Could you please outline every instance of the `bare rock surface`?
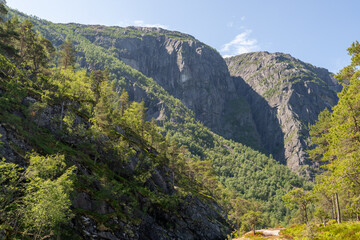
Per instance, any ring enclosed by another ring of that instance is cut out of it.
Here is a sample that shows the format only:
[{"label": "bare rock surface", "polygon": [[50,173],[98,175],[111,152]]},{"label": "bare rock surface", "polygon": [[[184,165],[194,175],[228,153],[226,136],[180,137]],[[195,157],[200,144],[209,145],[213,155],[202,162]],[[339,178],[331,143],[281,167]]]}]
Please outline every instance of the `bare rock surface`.
[{"label": "bare rock surface", "polygon": [[[284,161],[293,171],[300,172],[301,166],[309,164],[307,157],[306,150],[309,149],[308,134],[308,125],[314,123],[317,118],[318,114],[326,108],[329,109],[337,103],[337,97],[336,93],[340,90],[340,87],[329,71],[303,62],[287,54],[279,53],[257,52],[237,56],[226,59],[229,70],[234,79],[244,86],[250,87],[254,92],[248,91],[245,93],[253,110],[253,114],[256,124],[262,130],[261,135],[262,141],[268,148],[278,159],[284,156]],[[266,101],[267,109],[259,109],[258,103]],[[262,101],[250,101],[255,96]],[[283,145],[283,149],[280,148],[276,149],[276,145]],[[274,127],[276,124],[278,129],[274,132]],[[307,171],[305,167],[303,171]]]}]

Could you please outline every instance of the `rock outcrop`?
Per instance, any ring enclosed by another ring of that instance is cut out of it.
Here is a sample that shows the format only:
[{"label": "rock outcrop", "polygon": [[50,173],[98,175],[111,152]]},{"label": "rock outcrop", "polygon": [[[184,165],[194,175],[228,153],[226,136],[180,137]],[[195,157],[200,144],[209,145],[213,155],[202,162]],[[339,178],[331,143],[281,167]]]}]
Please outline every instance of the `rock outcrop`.
[{"label": "rock outcrop", "polygon": [[[146,75],[152,78],[170,94],[179,99],[194,112],[195,116],[214,132],[229,139],[237,141],[272,155],[280,162],[288,165],[292,170],[299,172],[302,165],[308,165],[305,151],[309,148],[307,128],[309,123],[314,123],[318,115],[325,107],[330,108],[337,102],[336,92],[339,86],[327,70],[304,63],[288,55],[279,53],[273,54],[262,52],[242,55],[224,60],[217,51],[188,35],[156,28],[150,28],[130,27],[125,29],[121,38],[113,38],[109,35],[97,34],[95,39],[93,35],[88,38],[98,46],[117,49],[117,58]],[[134,30],[140,35],[136,39],[129,33]],[[151,108],[152,104],[147,104]],[[141,96],[146,98],[145,94]]]},{"label": "rock outcrop", "polygon": [[[325,107],[330,108],[336,103],[338,86],[327,70],[304,63],[286,54],[279,53],[271,54],[264,52],[246,54],[224,60],[217,51],[189,35],[157,28],[130,27],[112,29],[119,34],[109,34],[98,29],[108,29],[102,26],[90,26],[95,31],[80,33],[95,45],[112,51],[115,57],[145,75],[152,78],[171,95],[181,100],[183,104],[193,111],[196,119],[202,122],[214,132],[224,137],[247,145],[268,154],[272,154],[278,161],[289,166],[293,171],[300,172],[301,165],[308,165],[306,150],[309,146],[307,128],[309,123],[314,123],[318,115]],[[149,116],[163,116],[170,112],[165,109],[160,102],[149,98],[145,88],[139,88],[134,80],[127,88],[133,98],[137,100],[145,99],[147,104]],[[84,67],[91,67],[90,62],[84,62]]]},{"label": "rock outcrop", "polygon": [[[85,35],[93,44],[108,49],[116,49],[115,57],[147,76],[152,78],[171,95],[181,100],[183,104],[193,111],[196,118],[202,122],[214,132],[226,138],[241,142],[256,148],[261,148],[258,135],[252,117],[250,108],[246,100],[237,94],[237,89],[234,82],[230,75],[224,60],[216,50],[197,40],[190,35],[158,28],[130,27],[118,30],[122,35],[116,37],[100,32],[95,35]],[[154,102],[146,105],[150,109],[159,103]],[[140,99],[139,94],[133,94],[134,99]],[[145,92],[140,97],[148,100]],[[135,87],[131,86],[128,91],[133,92]],[[89,63],[84,62],[84,67],[89,67]],[[152,116],[154,112],[149,111],[147,115]],[[134,32],[138,34],[136,38],[132,37]]]},{"label": "rock outcrop", "polygon": [[[74,196],[72,208],[76,214],[71,224],[71,238],[82,239],[121,239],[136,240],[181,239],[185,240],[196,239],[220,240],[225,238],[232,230],[225,213],[213,199],[190,193],[180,198],[177,196],[176,181],[172,172],[168,166],[160,164],[153,170],[148,180],[141,187],[134,179],[145,166],[143,166],[144,159],[159,155],[154,149],[144,149],[143,140],[119,128],[119,132],[130,142],[129,147],[134,150],[134,155],[129,162],[114,159],[114,154],[105,150],[107,146],[95,141],[92,143],[99,149],[101,159],[99,165],[105,169],[109,167],[112,171],[113,177],[110,188],[94,171],[94,165],[88,163],[78,156],[67,156],[77,168],[79,185]],[[28,126],[24,127],[20,123],[25,122],[32,123],[44,132],[43,135],[52,136],[58,143],[64,144],[75,153],[79,149],[75,147],[83,144],[87,138],[70,134],[59,134],[60,127],[59,120],[62,110],[60,105],[47,106],[36,118],[30,119],[23,111],[15,111],[7,115],[17,119],[16,126],[9,121],[0,120],[0,140],[2,144],[0,151],[0,156],[25,168],[29,165],[24,155],[43,148],[35,142],[29,141],[28,136],[33,134]],[[159,195],[159,199],[177,198],[176,202],[163,203],[155,202],[147,195],[130,189],[136,186],[146,189],[155,195]],[[21,105],[24,109],[39,101],[31,97],[25,97]],[[75,115],[75,123],[88,127],[88,121],[80,116]],[[64,107],[64,113],[72,112],[72,108]],[[122,189],[113,189],[120,185]],[[80,155],[87,155],[86,150]],[[164,204],[172,204],[170,208]],[[18,132],[18,127],[24,130]]]},{"label": "rock outcrop", "polygon": [[[245,94],[253,111],[253,116],[256,124],[260,130],[261,139],[263,143],[271,153],[278,157],[283,154],[284,161],[291,169],[297,172],[301,172],[301,166],[310,164],[307,160],[307,155],[305,151],[309,148],[308,137],[308,125],[314,123],[319,113],[326,108],[330,108],[336,104],[337,100],[336,92],[340,90],[340,86],[328,70],[311,65],[294,58],[287,54],[279,53],[257,52],[237,56],[225,59],[229,70],[234,79],[245,89],[252,89],[247,91],[240,91],[240,94]],[[258,102],[267,103],[267,108],[263,108],[258,105]],[[275,127],[280,127],[280,131],[273,131]],[[280,150],[283,143],[283,153]],[[306,171],[306,167],[302,170]],[[253,100],[256,97],[257,101]]]}]

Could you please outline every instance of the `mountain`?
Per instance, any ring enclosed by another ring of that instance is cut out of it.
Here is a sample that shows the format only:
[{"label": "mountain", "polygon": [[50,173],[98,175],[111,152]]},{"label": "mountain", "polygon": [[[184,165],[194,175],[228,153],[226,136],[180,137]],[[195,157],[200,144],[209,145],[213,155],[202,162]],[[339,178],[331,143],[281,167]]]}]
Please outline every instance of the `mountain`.
[{"label": "mountain", "polygon": [[[284,206],[280,197],[283,193],[269,190],[280,186],[287,189],[294,185],[299,186],[303,184],[303,180],[297,179],[284,168],[275,163],[269,154],[283,149],[282,141],[276,142],[274,149],[267,147],[261,136],[267,126],[276,135],[282,135],[280,126],[269,110],[268,103],[258,95],[252,95],[258,104],[252,108],[266,112],[269,121],[260,126],[254,119],[254,111],[250,106],[240,82],[230,76],[226,63],[217,51],[187,34],[155,28],[129,27],[125,28],[75,24],[55,24],[44,20],[32,18],[33,26],[57,47],[67,39],[73,41],[77,51],[77,64],[89,71],[94,69],[109,70],[111,79],[117,86],[120,95],[123,88],[128,91],[131,100],[139,101],[144,100],[147,111],[147,120],[156,119],[159,125],[163,127],[166,134],[174,138],[181,144],[187,146],[194,156],[206,160],[211,160],[220,179],[226,186],[237,191],[247,198],[254,198],[269,203],[272,219],[275,223],[274,215],[284,215]],[[271,154],[281,163],[285,162],[283,155]],[[268,182],[265,176],[274,176],[275,181]],[[20,19],[29,17],[18,12]],[[248,168],[256,162],[257,168]],[[277,204],[270,204],[276,198]],[[220,136],[233,140],[229,141]]]},{"label": "mountain", "polygon": [[[308,139],[307,127],[309,123],[314,123],[318,115],[325,107],[330,108],[337,102],[336,92],[338,88],[337,84],[328,71],[302,62],[288,55],[279,53],[269,54],[263,52],[238,56],[224,60],[217,51],[189,35],[157,28],[130,27],[126,28],[97,26],[83,26],[76,24],[69,24],[65,27],[74,34],[80,35],[92,44],[105,50],[116,59],[150,77],[169,94],[178,99],[194,113],[194,117],[199,120],[213,132],[224,137],[244,144],[267,154],[272,154],[280,163],[285,164],[295,172],[301,172],[301,166],[310,164],[307,160]],[[79,48],[80,55],[79,60],[80,66],[90,69],[95,68],[104,69],[110,67],[105,63],[93,63],[86,50]],[[163,104],[146,102],[149,109],[148,116],[160,119],[165,115]],[[139,89],[134,89],[134,82],[131,87],[126,87],[133,98],[139,100],[147,98],[144,93],[139,93]],[[53,39],[50,33],[43,32],[46,36]],[[309,170],[304,169],[303,174]]]},{"label": "mountain", "polygon": [[[266,225],[270,226],[286,224],[293,212],[287,211],[280,197],[293,187],[309,188],[310,184],[283,165],[286,161],[284,146],[285,139],[283,130],[271,105],[256,89],[231,71],[231,76],[225,61],[214,49],[186,34],[155,28],[129,27],[125,28],[75,24],[55,24],[48,21],[30,17],[12,10],[11,15],[17,15],[20,20],[30,19],[34,23],[34,28],[53,43],[57,49],[67,38],[74,43],[76,50],[77,69],[84,69],[89,74],[95,70],[108,70],[110,79],[119,97],[125,89],[129,94],[130,100],[140,103],[143,99],[146,109],[147,120],[155,119],[168,143],[175,141],[189,149],[189,156],[196,161],[186,164],[193,169],[196,164],[203,164],[194,169],[200,170],[210,161],[220,181],[229,189],[244,198],[260,202],[263,206]],[[90,151],[87,162],[81,161],[79,165],[82,173],[86,175],[86,187],[80,189],[79,196],[73,203],[76,210],[76,228],[83,236],[83,229],[93,235],[107,234],[106,228],[110,228],[115,235],[125,232],[130,240],[146,236],[146,229],[156,225],[149,240],[165,236],[184,238],[189,237],[210,239],[205,230],[211,228],[209,235],[219,238],[229,232],[229,227],[218,205],[210,200],[216,196],[216,191],[210,192],[208,198],[198,196],[183,198],[177,195],[173,197],[173,193],[182,193],[175,190],[170,168],[166,164],[156,167],[162,158],[160,154],[165,154],[170,161],[172,152],[167,148],[161,148],[150,154],[148,146],[144,145],[142,135],[120,130],[131,148],[137,154],[128,164],[114,164],[110,157],[105,154],[100,166],[91,164],[98,158],[86,145],[75,152],[81,155],[81,151]],[[54,106],[49,106],[42,116],[35,123],[46,130],[59,142],[73,147],[78,145],[76,138],[59,135],[52,125],[52,112],[58,118],[62,103],[57,102]],[[126,185],[126,191],[131,192],[125,197],[120,197],[121,206],[113,211],[114,207],[109,203],[114,196],[111,184],[103,186],[102,178],[104,174],[110,176],[109,182],[119,182]],[[155,153],[155,171],[149,173],[141,163],[153,158]],[[77,119],[85,116],[80,112],[71,112],[79,107],[74,103],[68,109],[67,122],[75,114]],[[137,182],[137,169],[150,179],[145,184]],[[23,148],[21,144],[13,149],[21,149],[20,153],[30,151],[33,145]],[[114,215],[123,222],[104,222]],[[128,218],[123,218],[124,206],[130,203],[132,207],[127,208]],[[206,178],[200,181],[210,187],[214,183]],[[10,113],[14,115],[25,115],[20,111],[11,109]],[[7,158],[15,160],[16,151],[8,154]],[[154,194],[160,194],[165,200],[158,201]],[[195,194],[196,187],[191,187],[186,190]],[[19,141],[25,137],[21,136],[7,143]],[[17,125],[21,126],[29,119],[24,119]],[[45,150],[35,142],[35,148]],[[44,104],[35,97],[35,103]],[[121,228],[114,231],[110,226]],[[205,220],[206,216],[211,216],[209,221]],[[229,203],[234,199],[224,199]],[[101,168],[112,170],[104,172]],[[113,179],[117,174],[121,176]]]},{"label": "mountain", "polygon": [[[309,138],[308,129],[309,124],[314,124],[320,112],[326,108],[331,109],[337,102],[337,93],[340,89],[340,86],[329,71],[298,60],[287,54],[279,53],[258,52],[245,54],[225,59],[234,80],[239,84],[240,94],[246,98],[251,106],[253,118],[260,135],[265,148],[295,172],[308,171],[306,167],[301,170],[301,166],[312,165],[308,162],[306,150],[310,148],[308,138]],[[284,146],[280,148],[277,146]]]},{"label": "mountain", "polygon": [[[118,51],[117,58],[147,76],[152,78],[170,94],[176,98],[181,100],[183,104],[193,111],[196,119],[200,121],[214,132],[220,135],[237,141],[249,143],[254,142],[253,145],[257,145],[257,137],[250,133],[255,133],[255,126],[250,118],[248,105],[242,98],[237,95],[236,88],[233,80],[230,76],[226,65],[223,59],[216,50],[200,42],[191,36],[184,34],[165,30],[157,28],[149,28],[133,27],[122,30],[124,34],[120,40],[103,33],[96,34],[96,39],[90,39],[92,43],[107,49],[114,48]],[[127,32],[136,31],[141,32],[141,37],[136,39],[132,38]],[[233,106],[239,106],[236,110]],[[89,38],[86,34],[85,37]]]}]

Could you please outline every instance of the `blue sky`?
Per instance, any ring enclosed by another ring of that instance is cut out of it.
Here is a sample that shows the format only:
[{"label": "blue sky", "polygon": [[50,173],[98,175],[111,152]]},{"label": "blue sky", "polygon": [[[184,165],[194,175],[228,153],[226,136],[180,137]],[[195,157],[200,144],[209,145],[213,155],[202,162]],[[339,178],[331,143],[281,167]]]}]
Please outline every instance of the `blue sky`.
[{"label": "blue sky", "polygon": [[53,22],[62,23],[74,22],[86,24],[95,24],[123,26],[134,25],[161,27],[190,34],[201,41],[215,48],[224,56],[234,55],[251,51],[263,51],[288,53],[299,59],[317,66],[327,68],[334,73],[351,62],[346,50],[355,40],[360,41],[360,1],[356,0],[228,0],[184,0],[180,1],[158,0],[59,0],[7,0],[7,5],[18,10]]}]

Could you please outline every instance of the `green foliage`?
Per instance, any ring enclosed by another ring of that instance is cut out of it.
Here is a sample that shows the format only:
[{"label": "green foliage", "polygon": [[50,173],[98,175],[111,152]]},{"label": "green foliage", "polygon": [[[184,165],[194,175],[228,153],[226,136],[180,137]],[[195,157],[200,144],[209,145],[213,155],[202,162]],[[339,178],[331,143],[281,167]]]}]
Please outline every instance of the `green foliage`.
[{"label": "green foliage", "polygon": [[[164,210],[174,213],[184,197],[191,194],[203,199],[214,199],[226,209],[237,227],[248,210],[264,209],[264,225],[272,226],[287,222],[292,212],[287,211],[281,198],[292,186],[309,188],[302,179],[269,157],[241,144],[226,140],[213,133],[201,123],[194,119],[194,114],[177,99],[171,96],[152,79],[125,64],[119,59],[117,49],[101,43],[93,44],[94,36],[100,33],[106,38],[134,37],[141,38],[145,33],[137,29],[127,28],[129,35],[123,35],[123,28],[109,28],[93,26],[83,26],[75,24],[59,25],[32,18],[34,27],[58,47],[67,39],[77,51],[75,68],[65,67],[49,69],[51,61],[36,68],[32,59],[23,59],[21,64],[15,65],[5,57],[0,63],[6,66],[3,75],[13,82],[10,87],[16,86],[24,92],[11,106],[7,88],[0,100],[6,102],[2,107],[4,111],[16,109],[23,111],[20,101],[29,93],[37,100],[25,110],[27,118],[6,121],[41,153],[55,154],[52,158],[65,154],[66,158],[86,166],[93,175],[87,176],[80,174],[82,181],[76,185],[78,191],[85,191],[95,200],[108,202],[115,210],[115,214],[126,222],[135,221],[134,212],[149,210],[159,207]],[[145,121],[145,103],[131,102],[125,88],[139,89],[145,91],[150,100],[163,103],[163,111],[167,113],[158,123]],[[166,176],[172,176],[169,185],[176,189],[174,195],[170,196],[157,189],[151,192],[148,186],[153,182],[152,177],[159,171],[165,171]],[[52,133],[40,126],[44,111],[56,107],[61,109],[59,114],[51,116]],[[46,182],[42,191],[29,195],[29,204],[47,192],[50,196],[55,187],[52,182]],[[101,216],[95,213],[85,212],[104,226],[111,216]],[[29,31],[24,31],[29,37],[29,44],[43,44],[38,35],[33,36]],[[28,208],[29,215],[42,213],[34,208]],[[47,60],[51,59],[50,50],[43,46]],[[129,176],[127,164],[133,164],[134,171]],[[101,186],[100,190],[94,188],[94,182]],[[80,67],[85,67],[94,71],[79,70]],[[146,204],[140,203],[142,197],[146,197]],[[113,199],[128,199],[122,203]],[[39,219],[36,225],[46,224]],[[13,117],[13,114],[7,113],[2,116]],[[44,197],[43,207],[49,202]],[[48,230],[55,225],[43,226]],[[65,199],[60,196],[53,195],[54,198]],[[19,15],[19,20],[24,20],[23,16]],[[1,86],[6,86],[5,80]],[[39,160],[45,157],[37,156]],[[61,216],[59,221],[66,218]]]},{"label": "green foliage", "polygon": [[281,233],[282,235],[289,236],[295,240],[305,239],[324,240],[354,240],[360,238],[360,224],[357,222],[346,222],[339,224],[330,224],[325,227],[321,226],[316,226],[312,225],[312,236],[310,239],[309,233],[308,226],[304,225],[298,225],[282,230]]},{"label": "green foliage", "polygon": [[255,235],[256,226],[262,224],[263,220],[261,217],[261,215],[262,213],[258,211],[248,211],[247,213],[243,215],[241,219],[242,221],[243,227],[249,229],[253,230],[253,234]]},{"label": "green foliage", "polygon": [[[266,206],[267,217],[266,222],[272,226],[280,224],[285,224],[288,219],[287,215],[292,214],[287,211],[281,198],[283,194],[293,186],[300,187],[304,186],[305,180],[300,178],[291,172],[286,166],[282,166],[272,159],[252,149],[241,144],[226,140],[213,133],[201,123],[194,119],[194,114],[179,101],[170,95],[152,79],[145,76],[120,60],[121,51],[109,43],[119,38],[141,38],[149,34],[163,35],[165,33],[150,33],[133,28],[121,28],[94,26],[86,26],[75,24],[63,25],[32,19],[36,28],[56,45],[62,44],[58,39],[72,41],[78,53],[76,62],[81,66],[90,69],[107,69],[109,79],[115,84],[113,88],[119,94],[125,89],[141,89],[146,92],[148,99],[155,102],[161,102],[165,105],[163,111],[168,113],[157,123],[163,128],[156,131],[154,126],[145,130],[148,123],[143,122],[143,116],[139,115],[144,107],[136,103],[129,104],[126,94],[115,100],[111,100],[112,96],[100,98],[101,77],[96,77],[95,71],[91,73],[92,86],[95,96],[96,106],[91,128],[94,134],[99,141],[103,140],[101,132],[109,130],[103,127],[113,124],[119,125],[134,132],[143,138],[147,139],[148,143],[160,152],[165,153],[168,149],[166,141],[154,133],[165,132],[169,138],[168,142],[174,139],[178,142],[180,146],[184,145],[189,150],[192,158],[199,158],[204,161],[210,160],[221,183],[228,188],[233,190],[246,199],[256,199],[262,201]],[[112,149],[122,154],[124,161],[129,158],[130,153],[124,153],[126,144],[123,140],[113,145]],[[178,159],[174,166],[183,168],[187,161]],[[102,41],[95,41],[95,36],[100,37]],[[113,116],[115,115],[123,116],[119,119]],[[165,157],[173,158],[166,153]],[[176,37],[174,34],[167,37]],[[245,135],[238,138],[245,138]],[[66,118],[67,123],[70,118]]]},{"label": "green foliage", "polygon": [[60,46],[60,53],[59,51],[60,59],[60,63],[59,65],[63,67],[65,69],[69,67],[72,68],[74,68],[75,62],[75,57],[76,51],[74,48],[73,44],[70,40],[66,39],[64,43],[61,45]]},{"label": "green foliage", "polygon": [[322,174],[317,177],[315,187],[313,191],[316,197],[317,212],[323,216],[323,221],[329,216],[335,217],[339,223],[343,219],[352,219],[360,213],[360,203],[358,198],[360,190],[360,171],[358,161],[359,157],[360,141],[359,142],[360,130],[358,124],[360,117],[359,113],[360,105],[360,72],[358,68],[360,65],[359,59],[360,53],[360,44],[356,42],[347,50],[352,57],[352,63],[340,71],[336,76],[343,84],[343,90],[338,94],[339,98],[338,104],[332,108],[332,112],[326,110],[319,115],[319,119],[310,129],[311,141],[316,147],[308,152],[312,159],[322,165]]},{"label": "green foliage", "polygon": [[33,153],[30,157],[30,167],[26,170],[26,174],[30,181],[26,187],[26,194],[23,199],[24,208],[20,210],[23,215],[23,222],[25,226],[25,231],[28,232],[33,233],[35,239],[39,239],[47,235],[51,236],[56,233],[60,224],[67,223],[72,216],[70,208],[71,206],[70,195],[73,190],[73,183],[75,166],[65,169],[64,155],[58,155],[43,157]]},{"label": "green foliage", "polygon": [[307,223],[309,219],[308,218],[309,205],[312,203],[312,197],[310,193],[309,192],[305,192],[303,188],[298,188],[290,191],[282,197],[285,202],[287,202],[287,206],[291,209],[295,207],[297,207],[300,211],[303,223]]},{"label": "green foliage", "polygon": [[21,183],[24,177],[20,174],[20,168],[16,164],[12,163],[7,163],[4,159],[0,161],[0,221],[9,221],[14,212],[14,201],[13,199],[19,196],[19,192],[21,189]]},{"label": "green foliage", "polygon": [[70,198],[70,194],[73,190],[74,166],[65,170],[64,156],[59,155],[44,157],[34,154],[29,155],[30,166],[24,171],[15,164],[5,162],[4,160],[0,162],[0,181],[1,185],[0,198],[0,233],[4,233],[9,237],[15,237],[20,234],[19,229],[21,230],[21,235],[25,237],[32,236],[33,239],[40,239],[45,236],[49,237],[55,234],[61,224],[65,223],[72,217],[70,209],[71,203]]},{"label": "green foliage", "polygon": [[29,154],[30,165],[27,169],[27,176],[32,179],[38,179],[36,178],[45,179],[51,179],[57,176],[62,172],[63,172],[66,166],[65,162],[65,158],[64,155],[55,155],[50,157],[46,157],[35,154]]},{"label": "green foliage", "polygon": [[[2,233],[13,236],[20,235],[34,238],[49,237],[61,233],[63,225],[73,216],[70,209],[71,204],[70,197],[73,187],[74,166],[66,169],[64,154],[73,161],[84,163],[92,171],[93,178],[82,176],[85,181],[76,187],[80,190],[87,190],[96,200],[109,202],[116,210],[116,215],[121,216],[124,222],[138,222],[132,213],[139,211],[139,195],[147,197],[147,208],[161,208],[165,211],[176,211],[183,198],[189,194],[194,194],[203,199],[210,199],[220,185],[214,174],[210,163],[206,162],[204,166],[190,157],[190,153],[184,148],[160,135],[161,129],[154,123],[145,122],[145,103],[130,102],[125,90],[119,98],[114,84],[109,83],[106,71],[97,71],[89,75],[86,71],[76,71],[72,68],[50,69],[42,67],[34,74],[29,74],[27,68],[34,69],[25,61],[15,62],[16,66],[3,56],[3,77],[8,80],[0,83],[4,91],[3,98],[7,97],[8,91],[16,86],[34,97],[27,105],[21,104],[24,96],[0,113],[1,121],[40,152],[55,154],[50,156],[28,154],[29,166],[23,175],[27,182],[21,193],[21,204],[13,197],[10,202],[4,199],[5,210],[2,222],[15,215],[14,221],[9,221],[2,225]],[[154,171],[166,171],[166,175],[173,175],[172,186],[178,189],[173,195],[150,191],[146,185],[151,184]],[[61,111],[53,116],[49,116],[55,132],[50,132],[42,127],[45,112],[55,107]],[[133,175],[129,175],[122,170],[131,160],[134,165]],[[77,150],[75,146],[68,146],[65,141],[70,139],[80,142]],[[105,224],[106,217],[87,213],[99,220],[99,224]],[[124,203],[113,200],[120,197],[131,199]],[[101,183],[101,189],[94,189],[93,180]],[[14,110],[25,113],[20,117],[11,113]],[[10,211],[11,204],[16,201],[15,211]],[[17,74],[24,80],[32,81],[16,81]],[[222,192],[217,192],[216,200],[220,198]],[[12,190],[10,184],[4,192]],[[124,214],[124,206],[129,210]],[[15,175],[22,176],[19,171]],[[32,37],[38,37],[27,32]],[[21,232],[14,230],[20,228]]]}]

